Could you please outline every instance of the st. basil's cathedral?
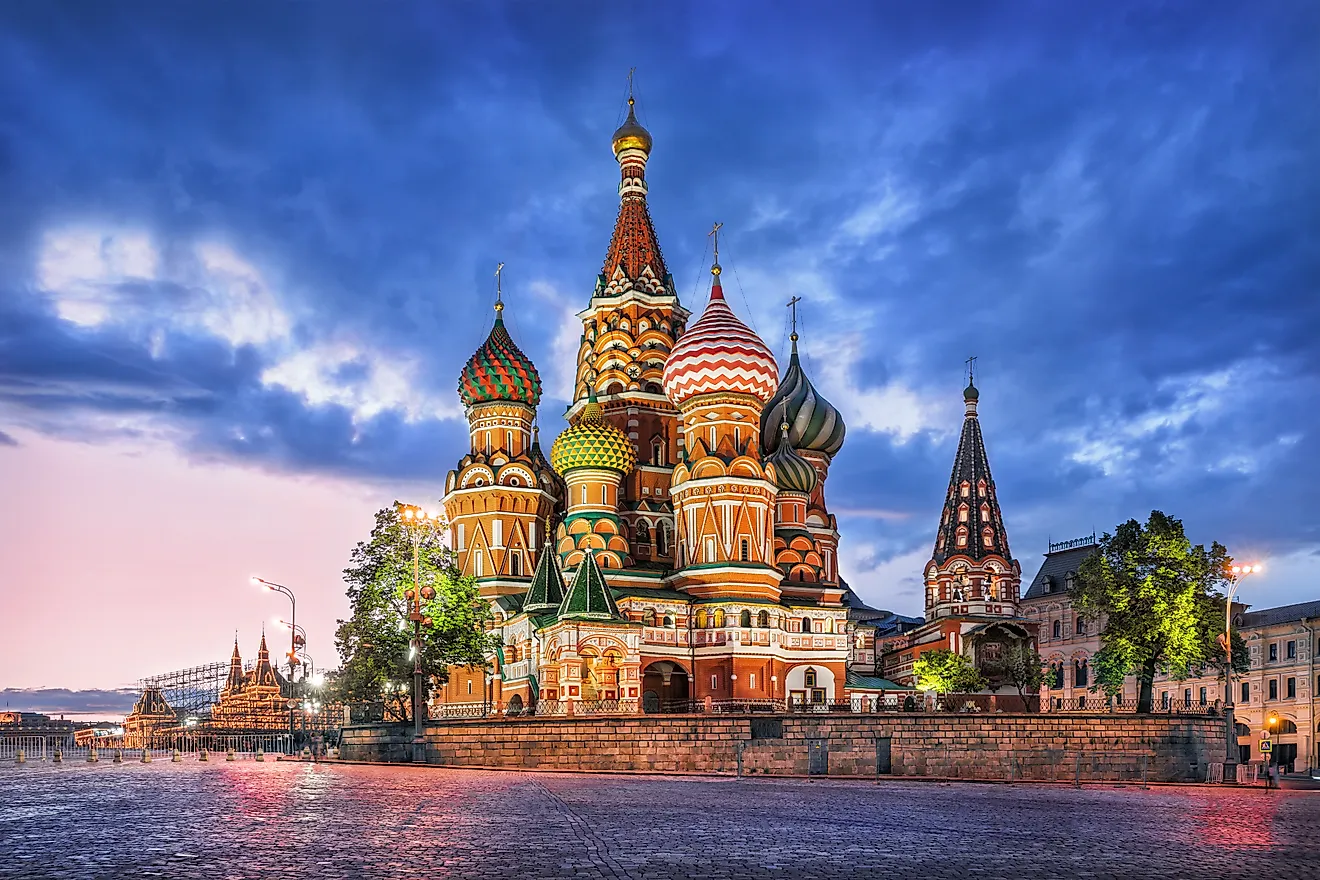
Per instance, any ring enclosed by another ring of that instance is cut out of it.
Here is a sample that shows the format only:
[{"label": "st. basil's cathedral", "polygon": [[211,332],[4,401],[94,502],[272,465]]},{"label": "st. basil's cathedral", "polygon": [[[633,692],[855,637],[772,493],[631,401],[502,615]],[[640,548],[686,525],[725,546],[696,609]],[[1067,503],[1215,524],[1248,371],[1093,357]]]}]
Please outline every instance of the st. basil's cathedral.
[{"label": "st. basil's cathedral", "polygon": [[932,559],[925,572],[927,622],[869,608],[851,591],[838,572],[839,532],[826,495],[830,465],[845,443],[845,421],[803,372],[794,331],[788,367],[781,373],[773,352],[732,310],[722,290],[717,235],[708,302],[696,320],[680,302],[648,211],[646,169],[653,137],[637,120],[631,96],[628,116],[611,141],[621,172],[619,211],[604,263],[582,320],[569,424],[545,455],[535,424],[543,390],[537,369],[509,335],[497,297],[493,330],[463,368],[458,387],[470,428],[470,449],[447,478],[443,505],[458,563],[493,606],[501,647],[488,670],[455,668],[434,699],[441,704],[495,703],[511,713],[608,706],[656,712],[698,701],[777,701],[822,705],[897,697],[910,688],[912,661],[924,650],[948,646],[976,660],[992,658],[1006,641],[1031,636],[1016,612],[1021,569],[1011,557],[976,415],[977,389],[968,384],[966,419]]}]

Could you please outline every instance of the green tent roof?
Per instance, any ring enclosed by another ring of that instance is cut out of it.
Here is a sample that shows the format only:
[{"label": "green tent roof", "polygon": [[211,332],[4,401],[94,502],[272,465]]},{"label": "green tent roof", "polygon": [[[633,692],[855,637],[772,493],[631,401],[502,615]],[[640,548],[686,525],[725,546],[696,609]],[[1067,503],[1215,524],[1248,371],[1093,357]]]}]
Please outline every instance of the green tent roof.
[{"label": "green tent roof", "polygon": [[555,560],[556,556],[548,541],[541,553],[530,587],[523,600],[522,609],[535,614],[556,610],[562,602],[564,597],[564,586],[561,573]]},{"label": "green tent roof", "polygon": [[623,620],[622,615],[592,553],[588,552],[578,567],[572,582],[559,608],[558,614],[560,618],[578,618],[608,620]]}]

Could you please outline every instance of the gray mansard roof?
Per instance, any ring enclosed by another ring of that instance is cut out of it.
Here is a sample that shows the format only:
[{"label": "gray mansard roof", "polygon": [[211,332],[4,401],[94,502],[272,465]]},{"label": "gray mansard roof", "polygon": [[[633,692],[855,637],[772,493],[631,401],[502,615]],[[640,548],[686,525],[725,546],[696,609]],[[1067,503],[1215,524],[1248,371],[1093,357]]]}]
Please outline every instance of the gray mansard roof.
[{"label": "gray mansard roof", "polygon": [[1066,592],[1067,585],[1066,576],[1069,572],[1077,572],[1083,561],[1099,549],[1094,543],[1046,554],[1044,561],[1023,598],[1032,599]]},{"label": "gray mansard roof", "polygon": [[1296,621],[1301,621],[1308,618],[1320,618],[1320,599],[1307,602],[1248,612],[1241,615],[1240,628],[1251,628],[1276,625]]}]

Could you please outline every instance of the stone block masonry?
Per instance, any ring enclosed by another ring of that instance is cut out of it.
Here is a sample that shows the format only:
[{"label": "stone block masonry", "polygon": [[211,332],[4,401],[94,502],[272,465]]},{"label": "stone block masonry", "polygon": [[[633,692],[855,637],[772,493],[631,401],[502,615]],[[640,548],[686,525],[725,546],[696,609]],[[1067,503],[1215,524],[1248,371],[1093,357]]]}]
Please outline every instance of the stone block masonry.
[{"label": "stone block masonry", "polygon": [[[513,721],[467,720],[431,724],[426,733],[426,761],[438,765],[475,768],[643,773],[866,777],[881,775],[1011,781],[1199,782],[1204,780],[1210,763],[1224,759],[1226,727],[1223,719],[1203,716],[885,714],[881,715],[723,716],[690,715],[593,718],[536,718]],[[402,761],[410,758],[410,732],[396,725],[345,727],[340,754],[345,760]]]}]

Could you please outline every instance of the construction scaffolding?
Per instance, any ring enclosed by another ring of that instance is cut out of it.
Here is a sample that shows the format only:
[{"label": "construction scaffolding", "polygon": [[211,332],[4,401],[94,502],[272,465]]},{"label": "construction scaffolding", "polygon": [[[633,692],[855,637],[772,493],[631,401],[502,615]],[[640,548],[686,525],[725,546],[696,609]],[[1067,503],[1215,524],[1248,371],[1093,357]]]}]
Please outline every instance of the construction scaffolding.
[{"label": "construction scaffolding", "polygon": [[191,719],[202,721],[210,718],[212,707],[218,702],[229,671],[229,664],[225,662],[216,662],[148,677],[141,680],[139,685],[142,690],[149,688],[159,688],[181,723]]}]

